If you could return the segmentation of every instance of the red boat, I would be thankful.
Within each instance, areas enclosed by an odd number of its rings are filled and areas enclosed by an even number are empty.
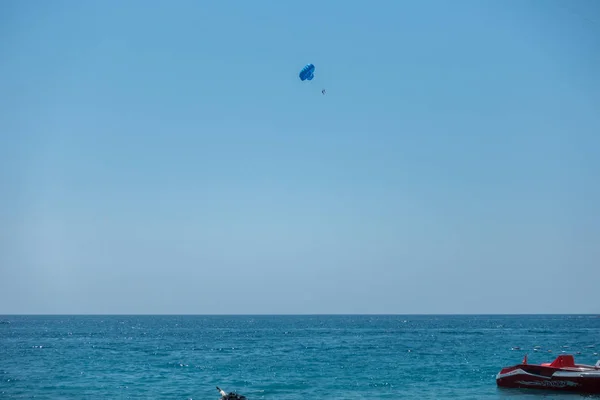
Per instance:
[[[504,368],[496,375],[497,387],[518,388],[530,388],[585,393],[600,393],[600,359],[595,366],[589,365],[575,364],[573,355],[559,355],[552,363],[532,364],[527,364],[527,356],[523,359],[522,363],[514,366]]]

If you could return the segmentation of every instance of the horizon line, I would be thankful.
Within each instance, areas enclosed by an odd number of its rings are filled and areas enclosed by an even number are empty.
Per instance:
[[[600,318],[600,313],[0,313],[0,316],[193,316],[230,317],[237,317],[244,316],[248,317],[259,316],[279,316],[283,317],[292,316],[595,316]]]

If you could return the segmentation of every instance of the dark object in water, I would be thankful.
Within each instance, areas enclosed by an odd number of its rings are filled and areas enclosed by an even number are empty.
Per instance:
[[[227,393],[217,386],[217,390],[220,392],[221,396],[221,400],[247,400],[246,396],[240,395],[239,395],[233,392]]]

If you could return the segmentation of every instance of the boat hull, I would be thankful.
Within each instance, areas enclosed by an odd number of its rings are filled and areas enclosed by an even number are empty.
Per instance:
[[[522,388],[551,390],[567,392],[592,393],[600,393],[600,370],[575,369],[571,370],[565,370],[542,366],[522,365],[503,369],[496,377],[497,386],[508,388]]]

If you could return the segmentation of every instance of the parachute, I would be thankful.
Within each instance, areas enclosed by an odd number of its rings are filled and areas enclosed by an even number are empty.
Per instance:
[[[301,70],[299,74],[299,78],[303,81],[307,80],[311,81],[314,77],[315,66],[312,64],[306,64]]]
[[[309,81],[313,80],[314,76],[315,67],[312,63],[304,66],[299,73],[299,77],[301,81],[305,81],[307,80]],[[323,88],[321,92],[323,96],[324,95],[326,94],[326,90],[324,89]]]

